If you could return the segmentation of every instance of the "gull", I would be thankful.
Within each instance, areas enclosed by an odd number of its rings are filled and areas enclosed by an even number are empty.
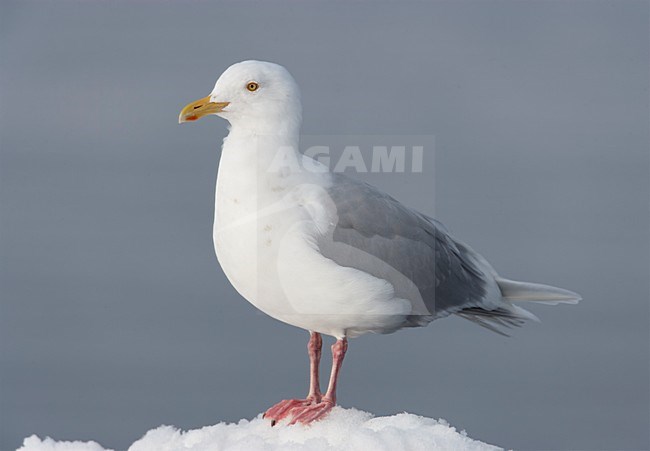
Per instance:
[[[369,332],[387,334],[405,328],[424,326],[437,319],[454,314],[503,335],[505,329],[538,319],[518,303],[573,304],[581,299],[575,292],[540,284],[519,282],[501,278],[482,256],[452,236],[439,221],[406,206],[376,188],[331,170],[298,151],[302,112],[299,86],[284,67],[270,62],[246,61],[232,65],[219,77],[211,94],[184,107],[179,116],[179,123],[197,120],[208,115],[216,115],[230,122],[229,133],[224,140],[217,175],[213,240],[217,258],[227,278],[241,295],[261,311],[278,320],[309,331],[310,384],[307,398],[282,400],[263,414],[272,424],[288,418],[288,424],[307,424],[325,417],[335,405],[338,377],[350,339]],[[322,394],[318,377],[323,334],[334,337],[331,374],[326,392]]]

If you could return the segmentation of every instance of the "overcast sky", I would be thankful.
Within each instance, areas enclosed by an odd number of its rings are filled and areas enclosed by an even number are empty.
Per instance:
[[[384,174],[371,180],[399,200],[441,220],[459,238],[481,252],[505,277],[547,283],[579,292],[585,299],[579,306],[530,307],[542,320],[503,338],[456,317],[437,321],[426,328],[352,340],[340,380],[339,402],[380,415],[405,411],[447,420],[474,438],[515,449],[649,449],[649,382],[649,86],[648,1],[514,1],[390,3],[196,2],[1,2],[0,7],[0,296],[0,449],[13,449],[30,433],[62,439],[94,439],[108,447],[123,448],[148,429],[165,423],[190,428],[255,416],[280,399],[307,393],[307,333],[260,314],[229,285],[212,252],[212,222],[214,187],[220,144],[228,128],[216,117],[179,127],[176,116],[183,105],[209,93],[218,75],[234,62],[254,58],[286,65],[303,90],[304,132],[314,135],[434,135],[436,165],[428,152],[422,174]]]

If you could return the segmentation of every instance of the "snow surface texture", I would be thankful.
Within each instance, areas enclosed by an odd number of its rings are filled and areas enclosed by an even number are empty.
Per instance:
[[[407,413],[403,413],[388,417],[375,417],[371,414],[359,410],[336,407],[328,417],[309,426],[296,425],[288,427],[282,423],[273,428],[260,415],[252,420],[241,420],[236,424],[221,423],[199,429],[183,432],[172,426],[161,426],[148,432],[140,439],[130,446],[129,451],[213,451],[217,450],[260,451],[280,450],[287,451],[310,450],[384,450],[388,451],[411,450],[474,450],[497,450],[501,448],[470,439],[464,432],[458,432],[444,420],[436,420]],[[17,451],[108,451],[95,442],[57,442],[48,437],[43,440],[33,435],[24,440],[23,446]]]

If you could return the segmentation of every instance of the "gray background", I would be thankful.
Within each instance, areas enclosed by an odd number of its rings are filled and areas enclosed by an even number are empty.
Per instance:
[[[225,123],[213,118],[178,127],[177,114],[184,104],[209,93],[217,76],[233,62],[254,58],[278,62],[289,68],[303,89],[306,134],[433,134],[437,138],[435,215],[510,278],[544,282],[581,292],[585,300],[579,306],[531,307],[544,321],[518,330],[509,340],[455,317],[389,336],[366,336],[352,341],[342,375],[340,402],[381,415],[405,411],[448,420],[475,438],[517,449],[649,449],[648,116],[648,2],[621,1],[392,3],[24,2],[2,2],[0,7],[1,107],[1,254],[0,369],[1,449],[11,449],[32,432],[61,439],[96,439],[105,446],[123,448],[148,429],[164,423],[187,428],[252,417],[280,399],[306,393],[306,333],[257,313],[227,282],[214,257],[211,240],[214,180]],[[433,214],[432,173],[426,179],[386,174],[375,182],[411,206]]]

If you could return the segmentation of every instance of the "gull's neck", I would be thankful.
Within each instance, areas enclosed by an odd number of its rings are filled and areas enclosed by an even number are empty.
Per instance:
[[[244,115],[240,115],[236,113],[227,118],[230,123],[230,135],[246,137],[266,135],[269,136],[280,136],[286,138],[293,137],[297,139],[299,135],[302,119],[302,112],[301,105],[297,102],[289,102],[278,107],[275,106],[257,110],[250,111]]]
[[[287,127],[274,127],[275,134],[260,133],[260,129],[254,129],[233,124],[228,135],[224,140],[218,171],[215,196],[215,230],[227,224],[238,223],[261,208],[271,206],[286,194],[286,190],[298,183],[295,172],[287,174],[283,169],[276,170],[272,168],[284,167],[301,168],[302,156],[298,151],[299,137],[299,126]]]
[[[279,160],[286,159],[300,161],[299,145],[300,115],[294,115],[294,119],[242,121],[233,121],[228,134],[224,141],[220,163],[220,167],[227,166],[236,171],[243,176],[247,174],[252,175],[252,171],[259,177],[267,173],[268,168],[274,166]]]

